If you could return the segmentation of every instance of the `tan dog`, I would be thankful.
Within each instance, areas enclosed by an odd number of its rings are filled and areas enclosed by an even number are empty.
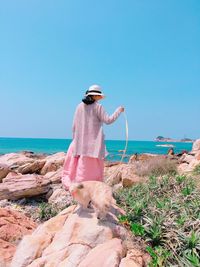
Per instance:
[[[105,219],[106,215],[109,211],[111,205],[116,203],[112,195],[112,190],[109,186],[102,182],[96,181],[87,181],[79,183],[74,183],[70,186],[69,190],[74,199],[84,208],[88,208],[88,205],[91,204],[94,208],[98,219]]]

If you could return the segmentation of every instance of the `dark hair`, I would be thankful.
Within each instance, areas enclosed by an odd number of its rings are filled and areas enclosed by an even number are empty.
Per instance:
[[[95,101],[92,96],[93,95],[89,95],[87,96],[82,99],[82,102],[87,105],[93,104]],[[87,90],[85,94],[89,93],[88,92]]]

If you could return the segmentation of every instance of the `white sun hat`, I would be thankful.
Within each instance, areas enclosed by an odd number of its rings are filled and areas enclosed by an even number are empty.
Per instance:
[[[98,85],[93,85],[91,86],[90,86],[88,90],[86,92],[85,96],[94,95],[100,96],[104,97],[104,95],[101,90],[102,90],[100,86]]]

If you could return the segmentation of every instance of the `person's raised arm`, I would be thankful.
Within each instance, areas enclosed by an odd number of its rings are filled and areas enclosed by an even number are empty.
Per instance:
[[[113,114],[109,116],[104,109],[102,105],[99,104],[97,108],[97,115],[100,121],[105,123],[106,124],[110,124],[114,122],[119,116],[123,111],[124,113],[124,108],[122,107],[118,107]]]

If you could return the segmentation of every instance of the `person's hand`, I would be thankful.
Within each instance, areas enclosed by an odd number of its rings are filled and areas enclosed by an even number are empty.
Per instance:
[[[124,107],[121,106],[120,108],[120,112],[124,112],[125,108],[124,110]]]

